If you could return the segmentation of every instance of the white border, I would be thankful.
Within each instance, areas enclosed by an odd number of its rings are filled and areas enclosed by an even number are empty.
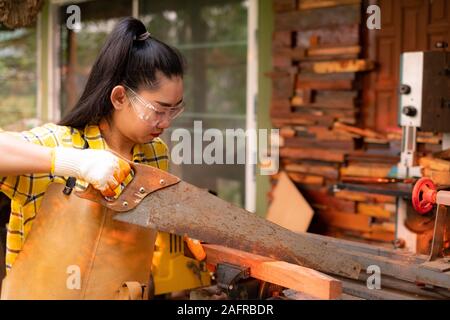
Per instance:
[[[256,113],[256,109],[258,93],[258,39],[257,35],[258,29],[258,0],[248,0],[247,37],[247,81],[246,104],[246,129],[252,131],[257,129]],[[256,212],[256,182],[257,166],[250,163],[257,163],[257,161],[247,161],[245,167],[245,209],[251,212]],[[249,136],[249,141],[247,141],[247,159],[254,159],[257,160],[257,138]]]

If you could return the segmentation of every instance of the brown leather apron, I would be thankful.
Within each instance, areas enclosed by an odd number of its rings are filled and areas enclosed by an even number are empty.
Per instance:
[[[150,279],[156,231],[113,220],[115,212],[97,203],[81,198],[74,194],[68,195],[63,194],[64,184],[53,183],[49,186],[23,247],[7,277],[3,280],[1,299],[116,299],[145,298],[146,293],[143,289]]]

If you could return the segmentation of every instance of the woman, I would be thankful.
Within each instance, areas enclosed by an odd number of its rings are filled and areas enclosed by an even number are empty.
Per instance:
[[[92,185],[106,196],[114,196],[119,186],[129,176],[130,166],[107,150],[113,151],[122,157],[131,161],[143,163],[166,170],[168,166],[168,153],[166,145],[158,137],[183,110],[183,79],[184,65],[183,58],[177,50],[152,37],[141,22],[133,18],[127,18],[119,22],[108,38],[94,64],[85,88],[77,104],[62,120],[59,125],[49,124],[21,133],[0,133],[0,140],[0,178],[0,188],[11,200],[11,212],[7,236],[6,269],[11,269],[32,226],[34,218],[49,184],[53,182],[65,183],[68,177],[74,177]]]

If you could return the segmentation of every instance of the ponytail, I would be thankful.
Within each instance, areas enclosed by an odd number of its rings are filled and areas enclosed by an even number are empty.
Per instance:
[[[144,24],[139,20],[130,17],[122,20],[117,24],[105,42],[93,66],[81,97],[73,108],[58,124],[81,129],[90,124],[98,124],[101,119],[111,117],[113,106],[110,100],[110,95],[114,86],[123,84],[137,91],[141,88],[154,89],[158,87],[157,75],[158,71],[170,79],[174,76],[184,76],[184,59],[178,50],[154,38],[148,33]]]

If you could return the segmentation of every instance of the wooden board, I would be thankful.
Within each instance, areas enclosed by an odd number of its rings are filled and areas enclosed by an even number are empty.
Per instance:
[[[284,142],[282,146],[288,147],[313,148],[317,147],[325,149],[331,148],[333,149],[350,151],[355,149],[354,141],[345,141],[327,140],[323,140],[319,141],[313,138],[291,137],[293,138],[288,138],[284,139]]]
[[[344,167],[340,169],[341,176],[367,177],[379,178],[380,177],[387,177],[391,170],[391,166],[387,165],[379,164],[359,164],[357,165],[355,164]]]
[[[314,165],[303,163],[301,164],[289,164],[284,166],[284,167],[286,171],[310,174],[319,175],[329,179],[337,179],[339,174],[337,168],[333,166],[319,165]]]
[[[320,91],[315,94],[314,99],[314,103],[320,106],[326,106],[330,108],[338,108],[353,109],[355,106],[355,101],[358,96],[358,91]]]
[[[343,229],[347,229],[352,230],[363,232],[368,232],[372,231],[371,226],[371,218],[367,216],[352,213],[348,213],[329,210],[325,210],[319,212],[320,219],[328,225]]]
[[[280,172],[278,182],[273,192],[273,197],[274,199],[270,205],[266,218],[268,220],[295,232],[306,232],[308,228],[314,213],[311,207],[304,198],[300,192],[285,172]]]
[[[340,5],[360,4],[362,0],[300,0],[299,3],[298,8],[301,10],[305,10],[321,8],[331,7],[342,6]]]
[[[271,118],[272,122],[276,127],[280,127],[288,125],[315,125],[330,126],[334,123],[335,119],[331,116],[310,114],[304,115],[296,115],[293,113],[288,113],[274,112],[273,114],[271,109]],[[339,118],[341,122],[347,120],[344,118]]]
[[[338,46],[346,45],[350,46],[359,44],[359,20],[358,23],[354,24],[330,26],[325,26],[324,28],[307,30],[298,31],[296,34],[296,43],[297,47],[304,48],[310,48],[310,40],[312,36],[317,37],[319,47],[320,46]]]
[[[359,46],[336,46],[334,47],[317,47],[311,48],[307,50],[307,55],[310,56],[338,56],[343,55],[354,54],[358,55],[361,51],[361,47]]]
[[[359,59],[353,59],[349,60],[324,61],[316,62],[301,62],[300,66],[302,70],[310,71],[321,74],[335,73],[348,72],[359,72],[372,70],[375,66],[374,62],[369,60]]]
[[[424,168],[423,170],[423,174],[425,177],[429,177],[435,184],[440,185],[450,185],[450,172],[440,171],[433,170],[428,168]]]
[[[312,148],[280,148],[280,156],[285,157],[297,159],[308,159],[325,161],[334,162],[343,162],[345,158],[345,152],[340,151],[336,150],[328,150]]]
[[[272,46],[275,48],[290,48],[292,45],[292,32],[290,31],[276,31],[273,33],[272,40]]]
[[[310,185],[321,186],[323,185],[325,180],[324,177],[315,175],[305,174],[293,172],[287,172],[288,175],[291,180],[296,183],[301,184]],[[278,174],[276,174],[271,176],[278,181],[279,176]]]
[[[295,10],[297,7],[297,0],[273,0],[273,7],[275,11],[275,12],[279,12],[290,11]]]
[[[370,203],[387,203],[394,204],[396,203],[396,199],[395,197],[378,194],[360,192],[344,190],[340,190],[340,191],[334,193],[334,196],[340,199],[350,200],[355,201]]]
[[[204,244],[206,255],[206,263],[216,265],[220,263],[228,263],[241,266],[249,267],[251,277],[299,291],[306,294],[323,299],[336,299],[340,297],[342,292],[342,287],[341,282],[329,276],[314,270],[297,265],[237,250],[218,245]]]
[[[432,170],[439,171],[443,171],[450,172],[450,161],[445,160],[441,159],[438,159],[430,157],[423,157],[419,159],[419,165],[425,168],[428,168]]]
[[[314,29],[336,25],[342,25],[355,24],[360,22],[361,18],[360,5],[348,5],[350,6],[345,6],[333,8],[324,8],[308,11],[297,11],[275,14],[275,30],[281,31],[282,30],[303,30]]]
[[[385,209],[382,205],[378,204],[374,204],[358,203],[357,208],[357,212],[360,214],[373,217],[380,218],[389,219],[390,217],[394,215],[389,211]]]
[[[336,211],[350,213],[356,213],[356,203],[353,201],[345,200],[334,197],[332,194],[329,194],[327,188],[323,188],[319,190],[303,190],[304,195],[311,205],[322,210]]]
[[[295,87],[297,91],[298,90],[310,89],[315,90],[350,90],[354,89],[354,82],[351,80],[327,80],[315,81],[299,80],[297,79]]]
[[[363,129],[352,126],[347,125],[342,123],[336,122],[333,128],[336,130],[340,130],[351,133],[356,134],[360,136],[365,137],[379,139],[384,139],[385,137],[384,135],[375,131],[368,129]]]
[[[311,126],[307,128],[307,131],[313,133],[316,139],[320,141],[321,140],[329,140],[350,141],[354,141],[354,135],[350,134],[350,133],[338,131],[330,130],[329,128],[316,126]]]

